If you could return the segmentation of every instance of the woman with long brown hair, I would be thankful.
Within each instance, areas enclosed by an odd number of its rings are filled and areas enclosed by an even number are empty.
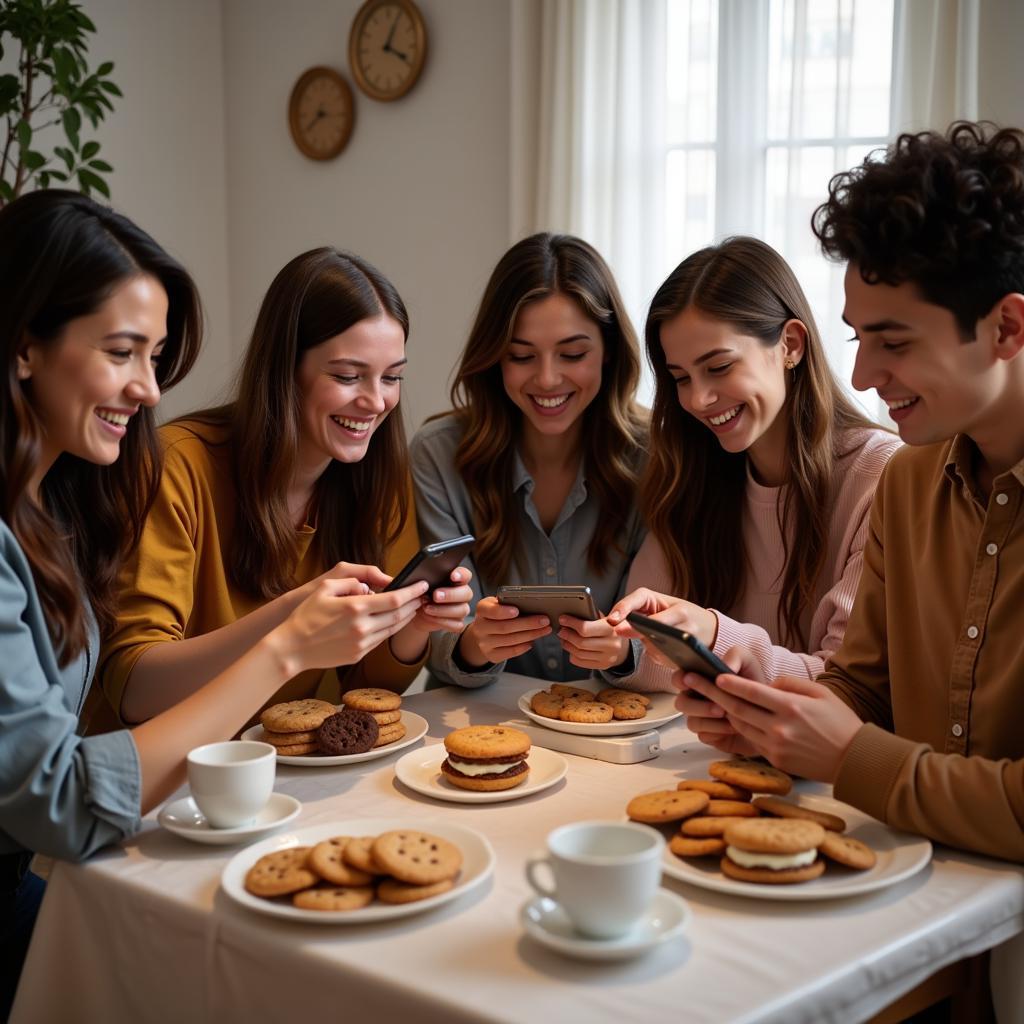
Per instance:
[[[653,298],[646,325],[646,346],[656,377],[649,460],[639,498],[651,532],[631,570],[628,595],[608,614],[622,636],[632,633],[622,620],[631,611],[644,612],[692,634],[720,654],[739,643],[751,649],[769,676],[786,673],[814,678],[842,640],[860,576],[868,513],[878,478],[900,441],[859,413],[840,388],[829,367],[810,307],[791,269],[773,248],[753,238],[735,237],[691,255],[672,272]],[[618,680],[623,685],[649,689],[671,689],[668,671],[644,655],[636,672]]]
[[[465,686],[483,686],[504,670],[560,681],[582,678],[620,659],[627,645],[603,618],[590,623],[568,616],[551,625],[545,616],[519,616],[515,608],[498,603],[494,592],[503,584],[589,584],[598,609],[607,609],[622,594],[627,568],[642,540],[642,527],[629,496],[638,482],[647,430],[633,399],[639,376],[638,346],[610,269],[592,246],[572,236],[541,233],[520,241],[501,258],[488,283],[451,387],[453,410],[427,423],[413,439],[412,458],[420,531],[428,540],[472,532],[477,539],[472,556],[475,617],[461,634],[441,637],[432,648],[429,667],[440,678]]]
[[[391,283],[377,269],[355,255],[324,247],[297,256],[280,271],[263,299],[232,403],[177,420],[160,431],[166,452],[161,486],[135,555],[125,566],[116,625],[103,649],[100,676],[109,701],[125,721],[143,721],[178,702],[285,618],[323,579],[353,578],[364,586],[337,611],[345,619],[349,645],[336,664],[347,668],[298,675],[271,697],[274,702],[318,695],[336,702],[341,691],[365,685],[403,691],[422,667],[431,630],[461,629],[470,594],[467,569],[457,570],[441,604],[424,604],[419,586],[376,594],[398,569],[417,549],[404,428],[397,413],[409,326],[405,307]]]
[[[161,456],[152,413],[162,390],[183,379],[198,354],[202,319],[197,293],[188,273],[130,220],[76,193],[56,190],[28,194],[0,209],[0,345],[7,368],[0,411],[0,890],[0,1020],[8,1015],[44,886],[28,867],[34,853],[76,861],[137,831],[142,817],[184,781],[186,754],[196,746],[230,737],[287,678],[305,669],[336,664],[348,646],[346,622],[337,610],[361,584],[355,579],[327,579],[280,623],[183,702],[136,728],[82,737],[78,717],[91,684],[101,632],[115,619],[117,567],[137,542],[160,480]]]

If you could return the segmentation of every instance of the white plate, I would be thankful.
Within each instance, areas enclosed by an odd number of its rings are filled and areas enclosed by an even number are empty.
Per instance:
[[[827,860],[826,872],[820,877],[807,882],[784,885],[758,884],[731,879],[721,872],[718,857],[680,859],[666,847],[663,860],[663,874],[702,888],[760,899],[798,901],[821,900],[859,895],[890,886],[902,881],[924,868],[931,860],[932,846],[929,840],[894,830],[849,805],[824,796],[800,795],[797,802],[810,808],[838,815],[847,822],[847,834],[864,842],[877,853],[877,863],[871,870],[854,871]]]
[[[579,935],[558,903],[548,897],[536,897],[524,904],[520,911],[520,920],[527,933],[536,941],[562,954],[576,958],[604,961],[636,957],[683,934],[692,917],[692,912],[685,900],[669,890],[661,888],[657,893],[651,908],[642,920],[626,935],[615,939],[594,939]]]
[[[533,794],[554,785],[564,777],[567,771],[567,761],[560,754],[535,746],[531,747],[528,759],[530,773],[527,781],[511,789],[495,791],[474,791],[461,789],[449,783],[441,774],[440,767],[448,752],[442,743],[406,753],[395,765],[396,776],[407,787],[427,796],[452,802],[481,803],[510,801]]]
[[[675,694],[665,693],[644,693],[651,701],[646,717],[638,720],[615,720],[605,723],[575,723],[544,717],[532,711],[530,701],[535,694],[547,688],[535,688],[519,696],[518,708],[531,719],[539,724],[560,732],[594,736],[614,736],[643,732],[663,725],[682,715],[674,706]],[[611,688],[603,685],[597,689],[575,682],[567,684],[596,693],[601,689]]]
[[[301,810],[301,802],[289,795],[275,792],[271,796],[267,804],[251,824],[229,828],[215,828],[211,827],[190,796],[178,799],[162,808],[158,815],[158,823],[170,832],[196,842],[213,845],[227,845],[240,843],[261,837],[293,820]]]
[[[494,872],[495,853],[485,837],[464,826],[436,821],[419,821],[407,817],[353,819],[311,826],[264,840],[236,854],[226,866],[221,877],[221,885],[227,896],[236,902],[259,913],[295,921],[323,924],[354,924],[385,921],[426,911],[455,899],[477,888]],[[244,878],[257,859],[268,853],[297,846],[310,846],[337,835],[366,836],[399,829],[417,830],[439,836],[456,844],[463,853],[463,864],[455,885],[450,891],[417,902],[395,905],[376,902],[367,907],[351,911],[313,911],[293,907],[289,898],[267,899],[254,896],[244,889]]]
[[[357,754],[328,756],[316,754],[300,755],[277,755],[277,763],[307,767],[323,767],[354,764],[386,756],[411,745],[423,737],[427,733],[428,723],[424,718],[412,712],[402,710],[401,721],[406,726],[406,734],[401,740]],[[242,740],[261,740],[263,733],[263,726],[255,725],[241,733]]]

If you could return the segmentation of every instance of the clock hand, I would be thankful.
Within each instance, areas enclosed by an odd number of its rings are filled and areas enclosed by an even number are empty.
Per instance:
[[[396,50],[392,48],[388,48],[388,51],[408,64],[409,57],[404,53]]]
[[[400,9],[397,13],[383,47],[386,52],[390,50],[390,45],[394,36],[395,31],[402,12]]]
[[[305,130],[308,131],[314,127],[319,120],[325,116],[325,112],[323,108],[319,108],[317,113],[313,120],[307,125]]]

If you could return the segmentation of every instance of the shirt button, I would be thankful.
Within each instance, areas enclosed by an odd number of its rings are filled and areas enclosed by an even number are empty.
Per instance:
[[[1005,493],[1000,493],[996,495],[996,501],[998,505],[1004,506],[1009,502],[1009,496]]]
[[[997,553],[998,549],[997,545],[994,543],[989,543],[986,547],[986,551],[988,555],[993,556]]]
[[[559,660],[554,657],[547,659],[547,667],[552,670],[558,668],[559,664]]]
[[[967,629],[967,634],[970,639],[974,639],[978,637],[979,633],[979,629],[973,625]]]
[[[961,737],[964,731],[962,726],[958,722],[952,726],[952,734],[956,737]]]
[[[556,575],[556,568],[552,565],[548,565],[545,571],[547,576],[551,577]]]

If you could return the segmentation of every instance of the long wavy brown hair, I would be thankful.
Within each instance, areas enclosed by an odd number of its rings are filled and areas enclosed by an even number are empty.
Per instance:
[[[70,190],[45,190],[23,196],[0,210],[0,339],[8,368],[0,419],[0,506],[3,516],[29,561],[59,664],[65,665],[81,654],[87,642],[88,614],[82,600],[84,592],[102,631],[112,627],[116,610],[115,582],[120,561],[135,547],[157,490],[161,467],[153,411],[143,406],[131,419],[117,461],[104,467],[64,452],[42,478],[38,504],[25,493],[39,464],[45,427],[33,405],[32,380],[17,379],[17,354],[26,342],[57,347],[69,322],[95,312],[120,285],[142,273],[161,281],[169,301],[166,342],[155,375],[162,391],[180,381],[195,362],[202,336],[202,314],[197,292],[189,274],[148,235],[126,218]]]
[[[399,323],[407,340],[410,326],[406,309],[395,288],[379,270],[357,256],[327,246],[295,256],[276,276],[264,298],[239,375],[234,400],[226,405],[182,417],[227,427],[238,501],[229,565],[234,584],[253,595],[267,600],[291,588],[298,555],[295,528],[288,511],[287,494],[297,465],[301,410],[295,372],[304,353],[364,320],[386,314]],[[357,463],[330,462],[316,485],[311,507],[317,516],[317,541],[325,570],[342,560],[381,565],[386,550],[400,535],[409,512],[408,455],[402,419],[396,408],[374,432],[365,458]]]
[[[622,499],[636,488],[646,421],[633,401],[640,370],[637,340],[610,269],[594,248],[574,236],[540,233],[518,242],[502,257],[489,279],[451,388],[452,412],[463,430],[455,461],[471,500],[476,540],[474,558],[484,580],[503,583],[510,566],[520,555],[520,536],[512,480],[515,451],[523,415],[506,395],[500,362],[509,346],[516,320],[525,306],[557,293],[575,300],[584,315],[600,325],[604,351],[601,389],[584,413],[583,438],[587,484],[600,506],[598,525],[588,547],[588,564],[594,573],[603,573],[614,551],[619,550],[631,503]]]
[[[652,299],[645,330],[646,349],[654,370],[656,387],[651,426],[651,452],[640,490],[641,510],[666,556],[675,593],[703,606],[728,610],[741,598],[747,573],[747,554],[741,542],[747,475],[747,453],[727,453],[709,429],[683,409],[661,343],[661,326],[691,307],[770,347],[779,344],[786,321],[799,320],[807,330],[804,356],[790,376],[785,403],[779,414],[787,417],[788,493],[778,512],[786,562],[778,624],[780,641],[803,645],[807,640],[800,621],[812,602],[827,553],[828,529],[836,488],[836,460],[842,456],[850,429],[877,427],[848,400],[829,368],[809,304],[789,265],[773,248],[754,238],[734,237],[692,254],[671,273]],[[799,539],[791,550],[790,537]]]

